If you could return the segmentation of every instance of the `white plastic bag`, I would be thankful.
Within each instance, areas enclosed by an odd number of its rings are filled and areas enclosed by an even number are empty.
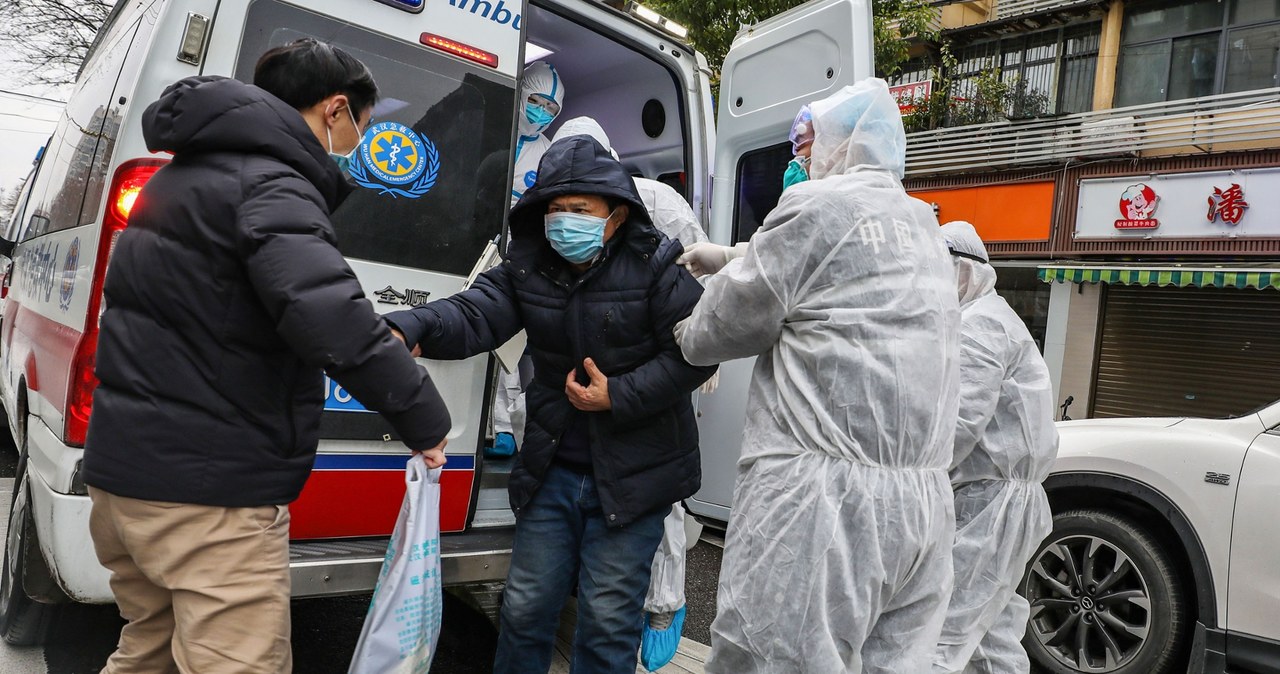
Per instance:
[[[429,671],[440,633],[442,597],[439,549],[440,469],[428,469],[421,455],[415,455],[406,465],[406,494],[388,548],[377,585],[348,674],[423,674]]]
[[[685,511],[678,502],[664,521],[664,536],[654,557],[651,569],[651,582],[646,598],[644,608],[647,613],[661,614],[675,612],[685,604],[685,554],[686,550]]]

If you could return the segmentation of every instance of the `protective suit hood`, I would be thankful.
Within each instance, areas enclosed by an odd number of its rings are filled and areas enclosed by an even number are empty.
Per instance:
[[[594,139],[609,152],[614,159],[618,159],[618,155],[613,149],[608,135],[596,120],[590,117],[582,116],[565,121],[560,127],[552,139],[552,143],[574,136],[581,135],[588,136]]]
[[[814,180],[845,173],[855,168],[877,169],[891,172],[901,181],[905,171],[906,138],[899,108],[890,94],[886,83],[882,79],[870,78],[844,88],[828,97],[810,104],[814,129],[810,173]]]
[[[996,273],[989,263],[989,255],[975,229],[970,223],[962,221],[954,221],[940,227],[955,264],[959,301],[962,307],[984,296],[995,292]]]
[[[564,86],[555,68],[551,64],[539,61],[527,67],[524,72],[521,87],[521,96],[517,113],[519,135],[523,138],[533,138],[544,132],[550,124],[536,125],[528,121],[524,113],[524,107],[529,96],[539,94],[549,98],[562,108],[564,103]]]

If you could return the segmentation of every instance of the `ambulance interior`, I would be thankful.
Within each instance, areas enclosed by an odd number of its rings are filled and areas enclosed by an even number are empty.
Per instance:
[[[550,139],[565,121],[582,116],[592,117],[603,127],[620,159],[630,173],[666,182],[688,198],[684,179],[688,147],[684,125],[686,105],[674,74],[654,59],[612,37],[590,29],[548,9],[531,3],[527,7],[525,18],[527,22],[526,65],[541,60],[554,65],[564,83],[565,97],[561,112],[546,133]],[[693,58],[692,54],[674,40],[663,47],[680,53],[680,58]]]

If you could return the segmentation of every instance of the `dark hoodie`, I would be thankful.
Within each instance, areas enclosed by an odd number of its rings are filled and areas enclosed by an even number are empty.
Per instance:
[[[149,150],[175,155],[145,186],[114,251],[106,281],[96,372],[99,378],[85,454],[85,480],[90,486],[131,498],[232,507],[285,504],[295,500],[309,474],[317,445],[326,371],[363,404],[385,415],[411,449],[437,446],[450,428],[449,416],[432,382],[377,315],[338,249],[329,216],[349,191],[338,169],[297,111],[259,88],[229,79],[202,76],[177,82],[143,113],[143,131]]]
[[[553,460],[582,465],[595,475],[606,524],[616,527],[695,494],[700,484],[698,435],[689,394],[715,371],[715,367],[694,367],[685,362],[672,334],[676,323],[691,314],[703,288],[675,261],[683,247],[655,230],[626,170],[594,140],[580,135],[554,143],[542,157],[537,180],[510,212],[512,240],[504,263],[479,276],[471,289],[419,308],[389,315],[388,320],[402,329],[409,343],[420,343],[427,358],[461,359],[497,348],[524,328],[536,376],[526,389],[527,415],[525,438],[509,483],[511,502],[517,512],[533,497]],[[607,244],[602,258],[582,274],[576,274],[546,241],[543,220],[549,200],[564,194],[592,194],[628,203],[631,215]],[[581,364],[589,356],[607,377],[612,410],[588,414],[574,409],[564,392],[566,375],[576,368],[579,381],[588,384]]]

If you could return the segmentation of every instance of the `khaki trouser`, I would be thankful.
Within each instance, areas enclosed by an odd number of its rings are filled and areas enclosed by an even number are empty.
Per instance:
[[[90,530],[99,562],[113,573],[110,582],[122,615],[127,621],[116,650],[103,670],[103,674],[275,674],[291,672],[290,625],[290,586],[288,548],[289,514],[287,506],[228,508],[130,499],[91,488],[92,508]]]

